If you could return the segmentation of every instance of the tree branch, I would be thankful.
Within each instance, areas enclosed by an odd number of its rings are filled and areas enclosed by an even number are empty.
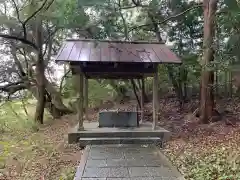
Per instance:
[[[158,25],[163,24],[171,20],[181,16],[185,14],[190,11],[203,6],[201,5],[203,4],[198,4],[200,5],[197,5],[187,9],[184,11],[176,15],[172,16],[169,17],[158,23],[157,23]],[[153,24],[146,24],[138,26],[137,26],[130,29],[129,32],[133,31],[134,30],[142,28],[147,26],[151,26]]]
[[[54,0],[53,0],[46,6],[45,10],[48,10],[51,5],[53,4]]]
[[[51,33],[50,31],[47,37],[44,42],[45,43],[47,44],[48,42],[52,37],[53,36],[57,33],[57,31],[61,29],[61,28],[56,27]]]
[[[16,82],[8,84],[4,86],[0,86],[0,90],[4,92],[6,92],[11,95],[12,94],[18,91],[26,89],[28,85],[28,83],[21,81],[17,82]]]
[[[26,25],[29,20],[30,20],[35,16],[43,9],[47,2],[47,0],[45,0],[41,6],[39,7],[41,8],[39,8],[31,15],[22,23],[22,25],[24,33],[24,38],[27,39]],[[55,0],[52,0],[49,4],[45,9],[46,10],[51,6],[54,1]]]
[[[25,73],[21,64],[17,56],[17,50],[13,43],[9,43],[11,44],[11,53],[13,57],[13,59],[16,65],[18,70],[19,70],[19,74],[21,77],[26,76],[26,73]]]
[[[24,38],[19,37],[5,34],[0,33],[0,37],[11,40],[16,40],[22,42],[22,43],[30,46],[34,48],[34,49],[38,51],[38,47],[32,42]]]
[[[141,4],[139,0],[132,0],[132,3],[136,6],[141,6]]]
[[[41,5],[39,9],[38,9],[24,21],[23,24],[25,24],[30,20],[38,13],[42,10],[47,2],[47,0],[45,0],[43,4]],[[53,1],[55,0],[51,0]]]
[[[61,95],[62,94],[63,84],[64,80],[71,71],[72,70],[68,70],[63,76],[61,79],[59,91]]]
[[[16,0],[12,0],[12,2],[16,11],[18,21],[22,24],[23,23],[20,18],[19,10],[15,1]]]

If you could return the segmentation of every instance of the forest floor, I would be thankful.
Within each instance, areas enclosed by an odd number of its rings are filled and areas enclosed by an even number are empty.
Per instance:
[[[175,99],[165,99],[160,101],[160,112],[159,125],[172,132],[172,137],[166,145],[164,152],[178,169],[185,175],[186,179],[201,180],[227,179],[236,180],[240,179],[240,121],[238,120],[240,111],[240,99],[230,100],[225,100],[217,102],[219,106],[230,111],[231,115],[222,118],[230,118],[236,120],[237,124],[233,127],[225,124],[225,121],[221,121],[207,125],[199,124],[198,119],[191,116],[193,107],[197,107],[196,102],[187,103],[181,112]],[[76,145],[67,145],[67,133],[70,127],[76,125],[75,116],[66,116],[61,119],[52,121],[39,128],[38,132],[22,131],[7,131],[1,134],[0,149],[1,153],[0,166],[0,179],[29,180],[27,179],[38,180],[60,180],[72,180],[77,166],[81,158],[81,151]],[[96,119],[98,109],[92,109],[91,118]],[[151,111],[151,103],[146,104],[146,110]],[[101,108],[111,107],[111,104],[103,106]],[[150,116],[146,116],[146,120],[151,119]],[[128,106],[131,104],[127,103],[123,106]]]
[[[240,180],[240,105],[240,99],[218,100],[217,103],[217,109],[221,111],[224,110],[229,110],[228,114],[222,117],[222,120],[214,123],[206,124],[199,124],[199,119],[192,116],[192,112],[196,109],[198,103],[196,102],[186,103],[183,110],[179,110],[176,100],[172,99],[173,100],[161,100],[160,105],[161,115],[159,125],[170,131],[172,133],[172,137],[164,150],[165,153],[173,163],[185,177],[188,180],[224,180]],[[226,120],[234,122],[234,126],[225,124]]]
[[[35,180],[68,180],[66,179],[72,180],[74,176],[76,168],[79,163],[81,156],[82,152],[77,145],[67,145],[67,133],[70,127],[74,126],[76,123],[72,116],[65,116],[64,118],[52,121],[39,128],[38,132],[33,133],[26,131],[15,132],[15,134],[11,133],[5,133],[1,137],[1,142],[6,142],[2,144],[4,148],[2,149],[3,153],[2,154],[6,153],[5,164],[1,165],[2,170],[1,174],[0,179],[13,180],[30,180],[28,179]],[[5,156],[0,156],[3,158]]]

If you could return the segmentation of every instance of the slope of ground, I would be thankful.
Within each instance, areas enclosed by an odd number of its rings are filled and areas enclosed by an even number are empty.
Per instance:
[[[218,102],[219,108],[222,108],[231,112],[230,115],[222,117],[222,121],[217,122],[206,125],[200,124],[196,118],[191,116],[191,111],[192,107],[197,107],[196,102],[189,103],[185,105],[185,109],[180,111],[175,100],[161,100],[160,107],[161,110],[160,125],[171,132],[172,132],[172,139],[168,142],[164,152],[185,176],[186,179],[197,180],[240,180],[240,120],[239,122],[240,103],[239,99],[229,100],[231,101],[222,100]],[[226,118],[233,120],[237,124],[233,127],[225,124]]]
[[[67,117],[67,116],[62,119],[53,121],[43,127],[40,128],[38,132],[33,133],[21,131],[13,133],[5,133],[1,137],[2,147],[2,161],[1,174],[0,179],[19,180],[28,179],[36,180],[43,179],[50,180],[61,179],[63,180],[72,179],[75,172],[76,166],[79,163],[81,155],[81,150],[76,146],[67,144],[66,137],[67,132],[70,126],[76,124],[73,116]]]

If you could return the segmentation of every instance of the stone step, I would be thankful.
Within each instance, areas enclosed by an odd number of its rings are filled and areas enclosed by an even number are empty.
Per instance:
[[[146,145],[150,144],[159,145],[161,146],[162,142],[162,139],[159,137],[124,137],[125,138],[119,137],[101,137],[97,138],[80,138],[79,141],[81,147],[88,145],[99,145],[116,144],[141,144]]]
[[[88,131],[82,131],[78,132],[78,136],[82,138],[98,138],[102,137],[103,138],[107,137],[112,138],[110,137],[120,138],[137,137],[135,138],[146,137],[156,137],[163,138],[164,136],[167,132],[165,131],[130,131],[132,130],[126,131],[128,130],[124,131],[118,130],[120,131],[109,131],[103,132],[105,131],[100,132]]]

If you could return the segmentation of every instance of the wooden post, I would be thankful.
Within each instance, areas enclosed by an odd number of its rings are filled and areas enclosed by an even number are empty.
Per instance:
[[[153,120],[152,129],[155,130],[158,122],[158,111],[159,110],[158,106],[159,108],[158,103],[159,103],[158,100],[158,68],[154,74],[153,81]]]
[[[142,82],[141,93],[141,119],[142,123],[144,119],[144,87],[145,89],[144,84],[144,78],[142,78]]]
[[[84,101],[83,92],[83,85],[84,77],[82,72],[80,71],[78,71],[76,77],[77,75],[76,80],[76,82],[75,82],[78,88],[77,89],[78,94],[77,105],[77,119],[79,123],[78,131],[79,130],[84,130],[83,123],[83,111],[84,113],[83,105]]]
[[[86,76],[85,75],[84,82],[84,99],[85,97],[84,102],[85,115],[85,119],[88,120],[88,80]]]

